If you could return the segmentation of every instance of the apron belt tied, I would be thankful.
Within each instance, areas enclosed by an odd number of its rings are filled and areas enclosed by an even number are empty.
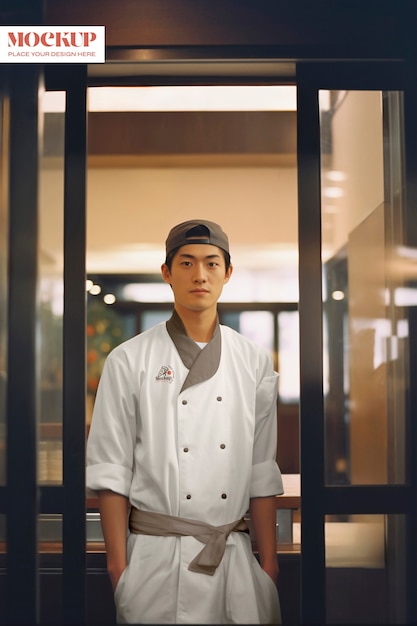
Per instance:
[[[193,560],[187,568],[191,571],[206,574],[212,576],[220,563],[226,548],[226,541],[231,532],[249,532],[248,525],[243,518],[225,525],[215,526],[196,520],[141,510],[132,506],[129,519],[129,528],[132,533],[137,534],[160,536],[192,536],[199,541],[206,544]]]

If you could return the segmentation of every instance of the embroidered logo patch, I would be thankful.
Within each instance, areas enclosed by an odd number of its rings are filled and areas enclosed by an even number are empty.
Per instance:
[[[173,369],[169,366],[165,366],[165,365],[160,368],[160,369],[157,376],[156,377],[156,381],[168,382],[172,382],[174,378],[174,374]]]

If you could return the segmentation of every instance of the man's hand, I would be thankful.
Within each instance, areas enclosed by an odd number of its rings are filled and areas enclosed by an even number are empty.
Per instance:
[[[251,499],[249,511],[255,540],[258,548],[261,567],[271,578],[275,584],[277,583],[279,568],[276,549],[276,501],[275,496]]]
[[[128,498],[110,491],[98,491],[101,524],[106,548],[107,558],[107,570],[109,575],[113,590],[114,591],[121,576],[127,564],[126,546],[127,528]]]

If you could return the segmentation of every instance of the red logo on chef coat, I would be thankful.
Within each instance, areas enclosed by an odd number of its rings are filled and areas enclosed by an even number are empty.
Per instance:
[[[174,374],[173,369],[169,366],[165,366],[165,365],[160,368],[160,369],[157,376],[156,377],[156,381],[168,382],[172,382],[174,378]]]

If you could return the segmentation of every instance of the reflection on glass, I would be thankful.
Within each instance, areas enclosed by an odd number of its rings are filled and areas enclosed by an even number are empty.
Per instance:
[[[141,316],[141,330],[144,331],[154,326],[159,323],[163,322],[167,320],[171,317],[172,311],[170,308],[169,310],[165,310],[161,311],[152,310],[144,311]]]
[[[328,369],[325,373],[325,425],[326,483],[375,484],[398,483],[405,481],[405,392],[407,373],[405,354],[408,334],[406,310],[400,300],[401,288],[405,287],[406,263],[400,255],[404,249],[402,179],[403,164],[402,93],[371,91],[322,91],[320,96],[321,152],[322,240],[324,272],[324,330],[327,337],[324,348],[324,363],[328,362]]]
[[[328,516],[325,521],[326,585],[327,623],[354,624],[389,623],[405,623],[405,617],[402,612],[405,605],[402,580],[404,571],[405,545],[404,518],[400,516],[368,515],[351,515],[341,519]]]
[[[283,311],[278,314],[278,335],[279,357],[279,393],[280,401],[284,403],[298,403],[300,390],[299,369],[299,316],[298,311]]]
[[[40,577],[40,591],[39,595],[40,611],[40,615],[47,614],[51,609],[51,593],[53,593],[53,609],[54,623],[58,624],[62,622],[62,575],[63,568],[61,555],[63,551],[62,534],[62,514],[39,514],[38,519],[38,553],[42,555],[44,552],[48,555],[54,554],[54,563],[53,570],[55,574],[62,574],[54,576],[52,581],[45,570]]]
[[[272,313],[268,311],[245,311],[240,314],[240,333],[265,349],[272,353],[274,346],[274,321]]]
[[[62,552],[62,514],[40,514],[38,517],[38,538],[40,545],[40,552],[44,552],[44,544],[53,544],[52,546],[48,545],[48,550],[52,552]]]
[[[272,354],[274,350],[274,319],[273,314],[269,311],[222,311],[220,318],[221,323],[232,328],[247,338],[262,346]]]
[[[63,200],[64,178],[64,111],[44,112],[43,94],[41,94],[40,109],[43,119],[43,148],[40,162],[39,187],[39,249],[39,332],[40,354],[40,413],[38,459],[38,482],[57,484],[62,483],[62,389],[63,275]]]
[[[7,371],[7,315],[8,305],[7,301],[8,287],[7,262],[8,252],[8,241],[7,237],[8,229],[8,201],[7,194],[8,190],[7,179],[8,174],[7,170],[6,145],[6,139],[4,135],[6,126],[5,120],[8,113],[8,104],[0,92],[0,210],[0,485],[5,485],[6,481],[6,393]]]
[[[351,515],[341,519],[335,519],[330,516],[326,517],[325,530],[325,540],[326,568],[385,568],[385,515]]]
[[[105,360],[111,351],[119,344],[133,336],[136,332],[134,315],[122,314],[111,305],[106,304],[101,293],[97,293],[97,297],[91,294],[91,289],[87,301],[87,354],[86,377],[86,424],[88,429],[91,422],[95,396]]]

